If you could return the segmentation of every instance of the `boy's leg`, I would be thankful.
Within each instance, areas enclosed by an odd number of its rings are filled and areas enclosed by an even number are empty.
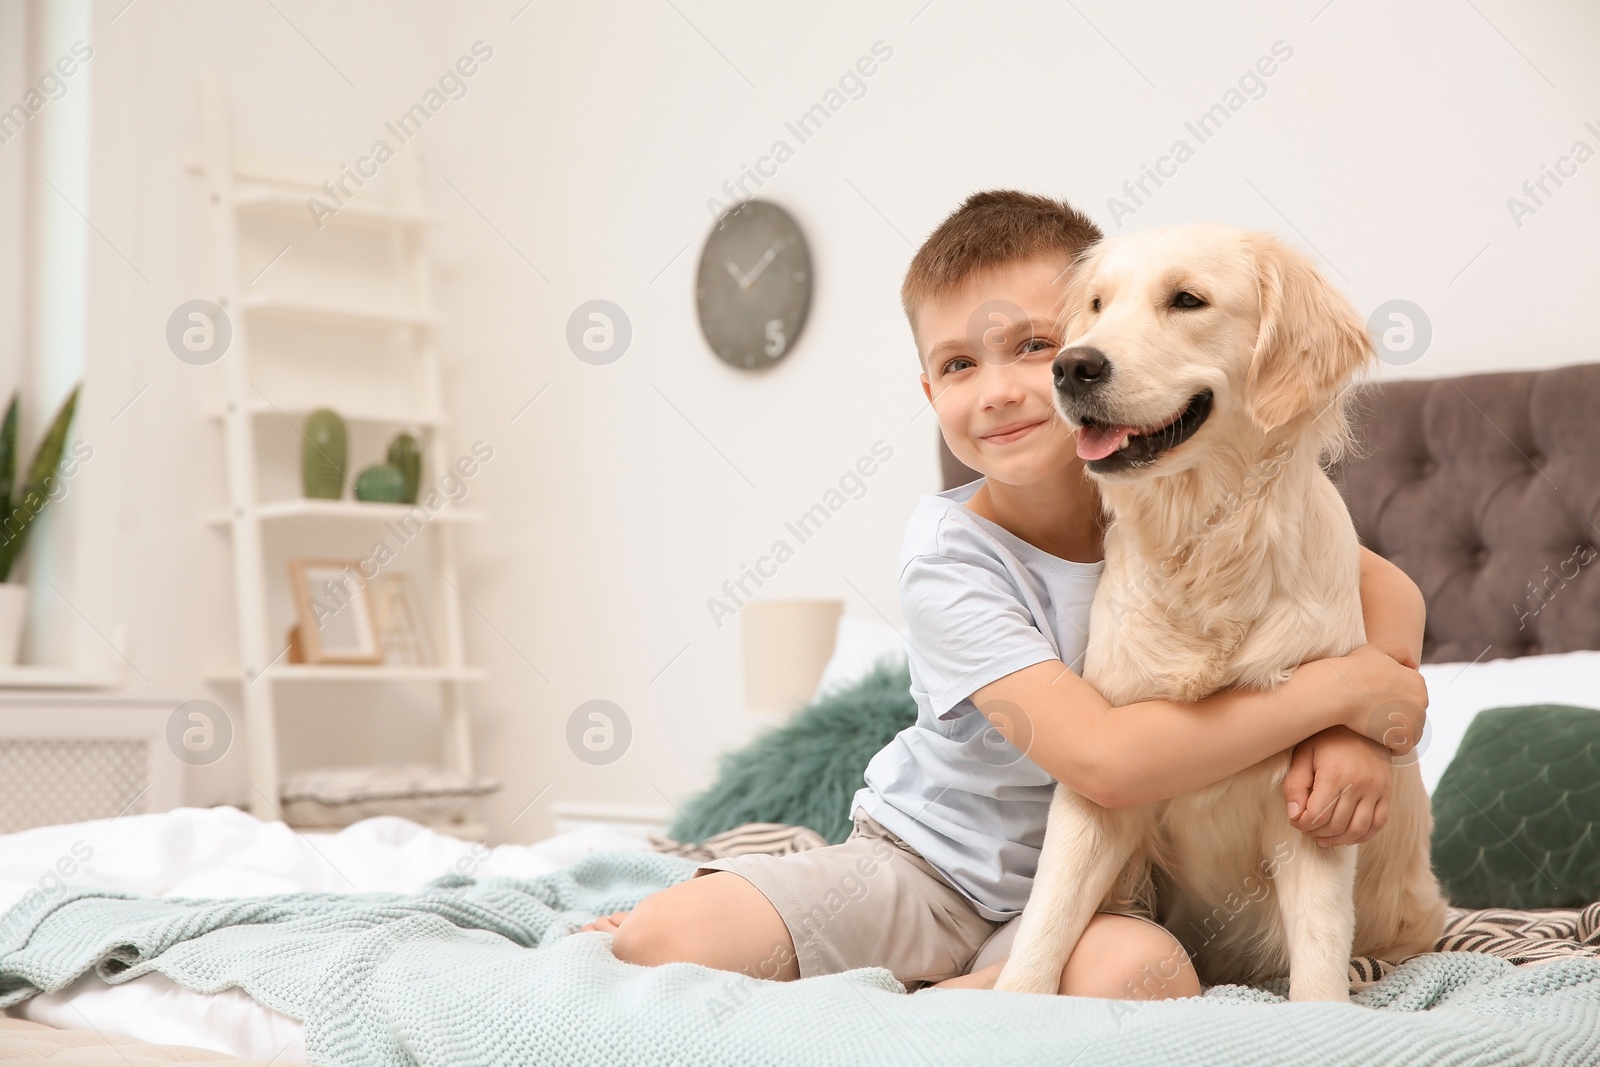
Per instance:
[[[649,966],[673,962],[691,962],[718,969],[742,972],[757,978],[790,981],[799,978],[799,967],[786,923],[767,897],[745,878],[730,871],[713,870],[674,885],[649,896],[623,917],[614,934],[613,952],[618,960]]]
[[[910,989],[964,973],[996,925],[976,913],[924,858],[862,811],[856,811],[854,832],[846,842],[782,855],[752,854],[721,858],[699,865],[688,880],[653,895],[623,917],[613,936],[613,953],[621,960],[648,965],[685,961],[782,981],[872,966],[884,967]]]
[[[1168,930],[1149,920],[1131,915],[1098,914],[1090,926],[1099,925],[1092,939],[1087,932],[1065,967],[1061,992],[1068,995],[1137,1000],[1157,1000],[1201,995],[1200,983],[1186,950]]]
[[[1200,995],[1200,984],[1186,951],[1171,933],[1153,922],[1136,916],[1101,912],[1093,916],[1063,969],[1059,993],[1067,995],[1122,999],[1153,1000]],[[971,988],[992,989],[1004,963],[1004,958],[970,973],[938,983],[934,988]]]

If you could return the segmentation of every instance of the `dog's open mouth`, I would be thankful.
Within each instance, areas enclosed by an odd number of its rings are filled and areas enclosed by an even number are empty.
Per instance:
[[[1186,441],[1208,417],[1212,403],[1212,391],[1205,390],[1191,397],[1184,408],[1164,423],[1148,429],[1109,423],[1081,416],[1076,419],[1081,425],[1077,440],[1077,452],[1092,473],[1108,473],[1149,465],[1162,455]]]

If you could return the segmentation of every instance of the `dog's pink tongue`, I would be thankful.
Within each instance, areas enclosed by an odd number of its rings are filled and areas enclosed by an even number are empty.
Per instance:
[[[1092,427],[1083,427],[1078,432],[1076,446],[1079,457],[1085,460],[1101,460],[1116,451],[1124,435],[1134,433],[1136,429],[1126,426],[1110,426],[1096,425]]]

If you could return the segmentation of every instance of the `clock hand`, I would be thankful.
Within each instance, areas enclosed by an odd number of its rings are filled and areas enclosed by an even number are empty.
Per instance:
[[[738,283],[742,289],[747,289],[748,287],[743,274],[738,269],[733,262],[730,260],[725,262],[726,268]]]
[[[744,286],[747,290],[771,263],[776,255],[788,242],[788,237],[774,244],[766,253],[746,277]]]

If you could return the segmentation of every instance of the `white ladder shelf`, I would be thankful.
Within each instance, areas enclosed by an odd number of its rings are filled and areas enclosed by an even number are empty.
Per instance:
[[[302,417],[314,404],[277,409],[251,386],[250,329],[259,316],[295,320],[301,327],[341,331],[398,331],[406,336],[413,359],[412,402],[404,413],[375,406],[340,414],[345,420],[414,431],[423,447],[423,489],[449,467],[444,439],[439,366],[431,328],[441,320],[433,311],[430,262],[422,241],[422,228],[446,220],[425,210],[418,137],[399,148],[383,168],[389,194],[384,201],[365,194],[322,221],[324,225],[391,242],[400,265],[397,281],[406,298],[399,307],[294,298],[240,284],[240,219],[305,223],[308,197],[326,198],[322,183],[341,172],[338,164],[235,150],[225,91],[216,79],[198,84],[201,147],[188,153],[187,164],[202,176],[216,301],[230,318],[233,339],[222,359],[220,420],[225,439],[229,508],[209,520],[231,533],[239,650],[238,666],[206,677],[239,693],[245,725],[250,811],[264,818],[281,819],[276,703],[280,687],[298,682],[431,682],[441,687],[440,749],[444,768],[470,780],[474,775],[465,687],[485,673],[464,663],[453,524],[482,520],[482,513],[447,505],[426,523],[435,652],[433,665],[334,666],[286,662],[287,644],[270,633],[263,536],[267,524],[381,523],[412,511],[407,505],[302,498],[263,502],[258,495],[256,432],[258,420]],[[482,836],[477,820],[437,827],[457,834]]]

